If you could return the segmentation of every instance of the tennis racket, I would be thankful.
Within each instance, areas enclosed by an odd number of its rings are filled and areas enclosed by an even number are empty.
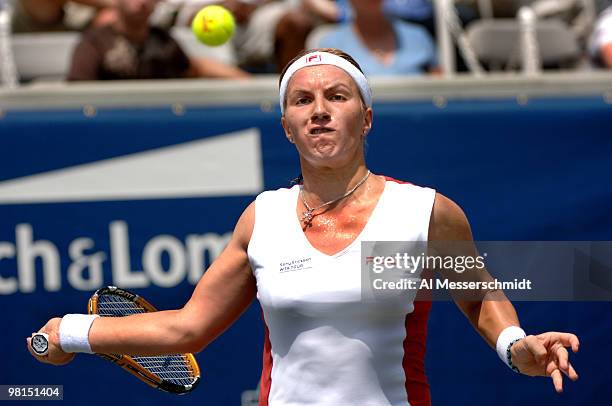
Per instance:
[[[179,354],[153,356],[137,356],[117,354],[96,354],[116,364],[151,386],[170,393],[183,394],[192,391],[200,381],[200,370],[193,353]],[[103,317],[121,317],[139,313],[145,313],[158,311],[151,304],[141,297],[128,291],[113,286],[109,286],[96,291],[88,301],[88,314],[97,314]]]

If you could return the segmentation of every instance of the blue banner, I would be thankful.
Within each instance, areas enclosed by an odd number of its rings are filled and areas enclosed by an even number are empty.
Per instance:
[[[64,385],[64,401],[70,404],[107,405],[111,396],[122,403],[234,405],[248,404],[258,383],[262,364],[263,326],[259,306],[256,302],[231,329],[197,356],[203,371],[201,387],[182,398],[156,391],[98,357],[81,355],[73,363],[59,368],[37,363],[26,351],[25,339],[52,317],[86,310],[87,299],[96,288],[112,284],[140,293],[160,309],[178,308],[186,302],[205,268],[221,253],[241,212],[260,191],[286,186],[299,172],[297,153],[284,136],[277,111],[265,112],[257,106],[205,108],[189,107],[180,115],[163,108],[106,108],[85,116],[81,110],[9,111],[0,121],[0,306],[5,316],[5,329],[0,340],[0,384]],[[436,189],[462,206],[470,221],[476,240],[612,240],[612,107],[599,98],[532,99],[527,105],[518,105],[514,99],[453,101],[440,108],[428,102],[388,102],[375,105],[373,129],[367,140],[367,160],[372,172]],[[579,353],[571,356],[581,380],[565,384],[565,394],[555,394],[550,379],[518,376],[504,366],[452,303],[434,303],[430,318],[426,365],[434,404],[605,404],[612,396],[612,381],[602,361],[611,359],[612,303],[519,303],[515,303],[524,329],[529,332],[566,331],[577,333],[583,343]]]

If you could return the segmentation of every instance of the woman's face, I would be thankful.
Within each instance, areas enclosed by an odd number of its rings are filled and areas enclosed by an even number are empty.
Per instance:
[[[345,166],[357,159],[363,159],[363,139],[371,127],[372,119],[372,109],[364,107],[357,85],[345,71],[333,65],[318,65],[299,69],[289,81],[286,92],[285,113],[281,121],[287,137],[291,142],[295,143],[301,158],[313,166],[333,168]]]

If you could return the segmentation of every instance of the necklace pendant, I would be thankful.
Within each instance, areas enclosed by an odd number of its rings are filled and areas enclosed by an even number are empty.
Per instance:
[[[311,225],[313,217],[313,211],[315,210],[309,209],[302,211],[302,216],[301,221],[307,226]]]
[[[301,222],[303,222],[305,227],[309,227],[312,226],[312,221],[315,215],[314,212],[315,211],[331,205],[345,198],[350,195],[361,185],[367,180],[371,172],[368,170],[365,176],[351,189],[345,193],[341,196],[331,200],[312,208],[309,206],[305,199],[303,186],[301,186],[300,193],[300,197],[305,208],[306,208],[302,213]]]

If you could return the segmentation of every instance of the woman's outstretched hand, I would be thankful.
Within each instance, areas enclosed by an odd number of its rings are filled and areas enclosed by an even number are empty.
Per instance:
[[[517,341],[511,348],[511,354],[512,364],[518,368],[521,373],[531,376],[551,376],[555,390],[560,394],[563,390],[563,383],[562,372],[573,381],[578,380],[578,375],[569,361],[569,355],[566,347],[570,347],[575,354],[579,349],[579,340],[575,334],[559,332],[548,332],[537,335],[530,335],[521,340]]]

